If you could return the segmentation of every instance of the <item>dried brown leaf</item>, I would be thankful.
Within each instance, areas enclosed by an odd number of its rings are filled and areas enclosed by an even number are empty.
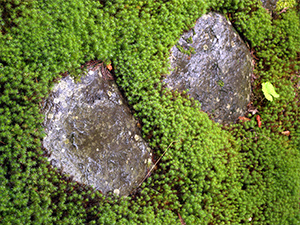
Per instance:
[[[290,135],[290,131],[285,131],[281,132],[283,135],[289,136]]]
[[[239,120],[242,120],[243,122],[247,121],[251,121],[252,120],[246,117],[241,117],[240,115]]]

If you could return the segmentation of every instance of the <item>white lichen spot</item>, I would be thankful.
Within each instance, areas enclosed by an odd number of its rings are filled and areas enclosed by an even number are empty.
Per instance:
[[[121,105],[123,104],[121,99],[120,98],[118,102],[120,106]]]
[[[218,102],[221,100],[217,97],[216,100]]]
[[[203,47],[203,48],[205,51],[208,50],[208,46],[205,44]]]
[[[113,193],[116,195],[119,195],[120,194],[120,190],[118,189],[114,189]]]
[[[229,109],[230,109],[230,104],[227,104],[226,108]]]
[[[47,117],[48,119],[52,119],[53,118],[53,114],[51,113],[49,113]]]
[[[134,138],[136,141],[139,141],[140,137],[139,135],[135,135]]]
[[[97,148],[96,151],[99,151],[99,148]]]
[[[131,167],[131,170],[133,170],[133,167]]]
[[[128,130],[128,135],[131,136],[131,132],[129,131]]]
[[[61,151],[63,154],[65,151],[64,147]]]
[[[67,107],[67,103],[66,102],[62,102],[62,105],[65,109]]]
[[[234,47],[236,46],[234,42],[235,41],[231,41],[231,46]]]
[[[107,93],[110,98],[112,94],[109,90]]]
[[[147,147],[147,150],[150,154],[151,152],[151,148],[149,147]]]
[[[102,78],[102,74],[99,69],[98,74],[98,75],[101,79]]]
[[[150,157],[148,160],[148,167],[150,167],[152,163],[152,159]]]
[[[61,118],[62,112],[59,111],[55,116],[55,120],[59,120]]]
[[[205,34],[205,38],[209,38],[209,36],[206,32]]]
[[[60,102],[59,98],[56,98],[52,101],[56,104]]]
[[[67,89],[66,88],[68,85],[66,81],[61,81],[58,86],[62,89],[61,90]]]
[[[70,91],[67,91],[66,96],[69,97],[72,95],[72,91],[68,90]]]

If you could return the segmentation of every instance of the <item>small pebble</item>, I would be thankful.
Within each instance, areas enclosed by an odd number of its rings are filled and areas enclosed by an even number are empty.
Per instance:
[[[120,193],[119,189],[114,189],[113,193],[116,195],[119,195]]]

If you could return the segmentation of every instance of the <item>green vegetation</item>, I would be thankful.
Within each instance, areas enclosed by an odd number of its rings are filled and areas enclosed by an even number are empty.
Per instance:
[[[224,82],[221,80],[220,80],[217,82],[220,87],[223,87],[224,86]]]
[[[187,50],[179,44],[177,42],[176,46],[181,53],[182,51],[182,53],[190,56],[191,54],[195,54],[196,53],[194,48],[189,46],[189,48]],[[190,40],[189,38],[188,40]]]
[[[296,0],[279,0],[276,5],[276,11],[279,11],[283,9],[288,7],[292,7],[296,6],[297,2],[296,4]]]
[[[300,166],[299,75],[300,44],[299,5],[288,9],[273,20],[258,0],[209,1],[153,0],[148,1],[128,0],[101,1],[95,0],[22,0],[6,0],[0,4],[0,202],[0,224],[181,224],[180,217],[188,224],[296,224],[300,222],[299,204]],[[104,195],[90,187],[76,183],[55,169],[51,169],[41,145],[44,132],[41,125],[43,118],[39,110],[42,101],[63,72],[68,71],[75,76],[79,75],[81,65],[93,59],[111,61],[116,73],[118,85],[123,89],[129,102],[136,112],[135,116],[142,120],[143,134],[158,157],[169,147],[157,168],[133,196],[122,198]],[[185,93],[174,92],[164,88],[161,82],[168,69],[169,50],[178,40],[182,32],[192,27],[196,19],[210,10],[219,11],[226,14],[242,37],[248,42],[257,59],[254,73],[257,78],[253,85],[253,105],[258,109],[262,122],[260,129],[254,115],[249,115],[251,121],[223,127],[213,122],[200,109],[200,104]],[[262,94],[262,82],[272,82],[280,96],[274,101],[267,101]]]
[[[273,101],[273,97],[276,98],[280,97],[279,96],[276,92],[274,86],[269,82],[264,82],[266,83],[262,83],[262,89],[263,93],[267,100],[272,101]]]

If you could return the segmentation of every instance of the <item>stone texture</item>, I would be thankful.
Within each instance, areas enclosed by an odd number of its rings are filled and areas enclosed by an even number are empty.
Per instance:
[[[278,1],[279,0],[261,0],[262,3],[264,8],[269,9],[267,10],[271,10],[271,11],[276,9],[276,5]]]
[[[183,34],[177,45],[172,48],[170,57],[171,67],[171,73],[166,77],[164,81],[169,88],[181,91],[188,89],[190,96],[200,101],[203,110],[210,113],[216,122],[222,123],[233,122],[246,111],[246,107],[249,101],[251,90],[250,78],[253,68],[251,56],[246,46],[225,17],[217,13],[210,13],[198,19],[194,28]]]
[[[146,174],[150,159],[151,154],[150,149],[142,138],[139,130],[136,125],[136,122],[129,109],[124,103],[124,101],[114,81],[104,80],[100,71],[91,71],[78,83],[74,83],[73,79],[69,77],[63,78],[54,88],[44,105],[43,111],[46,117],[44,122],[45,130],[47,135],[43,141],[44,147],[52,152],[50,159],[53,166],[59,168],[63,168],[63,172],[74,176],[74,180],[86,184],[91,185],[105,193],[112,192],[119,195],[127,195],[139,184]]]

